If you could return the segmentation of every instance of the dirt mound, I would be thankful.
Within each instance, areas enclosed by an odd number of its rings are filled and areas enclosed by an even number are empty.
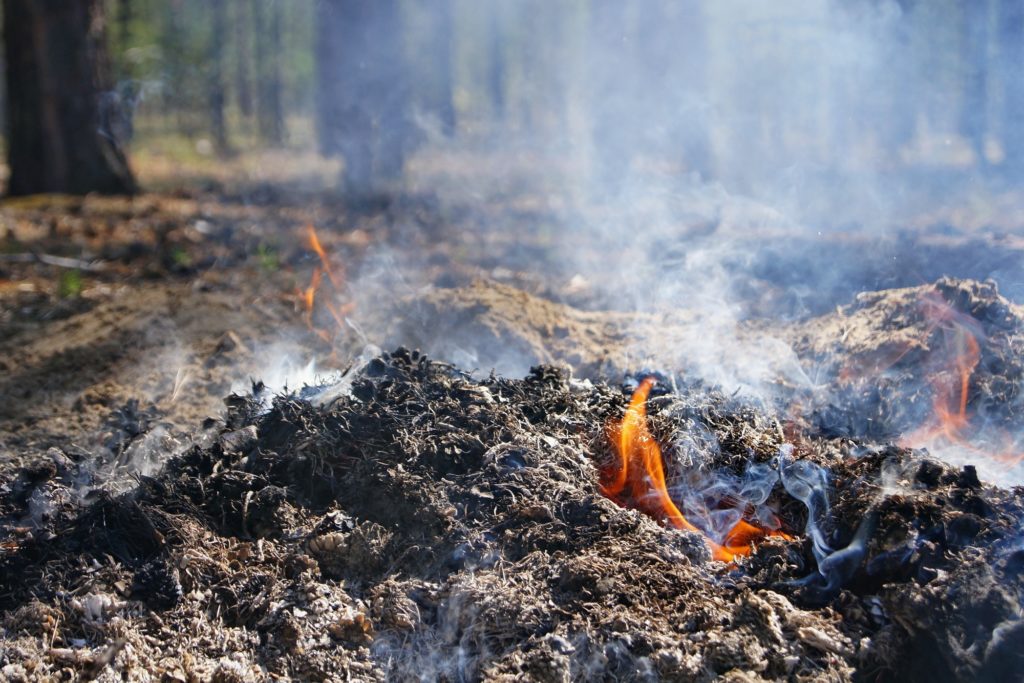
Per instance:
[[[722,395],[688,384],[649,399],[651,431],[665,449],[671,491],[756,474],[762,497],[791,539],[770,538],[737,567],[713,563],[700,535],[669,529],[600,495],[598,470],[612,459],[604,425],[623,416],[629,389],[572,380],[556,368],[540,367],[523,380],[476,379],[403,349],[353,370],[336,386],[264,402],[262,395],[230,398],[227,421],[210,447],[194,448],[120,497],[94,490],[80,505],[79,466],[56,451],[45,467],[23,472],[3,487],[3,623],[8,637],[0,665],[9,680],[60,675],[137,679],[157,673],[177,680],[357,677],[363,679],[708,680],[720,674],[743,680],[794,678],[821,680],[923,678],[967,679],[1019,669],[1021,558],[1016,548],[1021,498],[980,484],[971,469],[956,471],[898,448],[874,449],[804,435],[789,447],[777,421]],[[681,441],[680,435],[700,432],[703,442]]]
[[[983,444],[998,461],[988,472],[1019,466],[1022,451],[1014,441],[1024,412],[1024,309],[999,296],[995,284],[945,278],[927,286],[863,294],[832,314],[793,328],[791,339],[809,373],[818,378],[819,388],[800,398],[817,429],[827,433],[882,440],[902,438],[908,445],[923,445],[947,451],[958,447],[976,460],[984,461],[984,450],[969,444]]]
[[[617,375],[627,366],[626,331],[636,323],[636,315],[620,313],[584,311],[535,296],[516,288],[494,282],[480,280],[467,287],[433,290],[401,304],[403,311],[387,334],[387,342],[414,346],[438,357],[460,360],[460,365],[510,376],[523,375],[526,368],[540,364],[565,363],[583,376],[598,376],[612,368]]]

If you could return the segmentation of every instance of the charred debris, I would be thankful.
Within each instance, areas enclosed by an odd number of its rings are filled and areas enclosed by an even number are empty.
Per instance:
[[[85,464],[54,450],[50,460],[3,485],[2,624],[18,664],[4,669],[7,677],[98,674],[113,656],[144,663],[167,680],[352,677],[362,679],[708,680],[720,675],[732,680],[1001,680],[1021,666],[1024,552],[1019,543],[1022,493],[982,484],[973,467],[954,468],[912,450],[807,432],[796,441],[779,418],[705,386],[662,377],[646,401],[649,431],[663,448],[669,492],[702,533],[675,530],[602,494],[601,475],[617,457],[606,428],[624,415],[637,382],[618,386],[576,379],[554,366],[538,366],[525,379],[475,378],[401,348],[353,368],[334,384],[269,398],[258,383],[251,395],[229,397],[226,419],[198,444],[123,494],[90,488]],[[750,554],[731,563],[712,562],[707,539],[738,516],[783,532],[757,540]]]

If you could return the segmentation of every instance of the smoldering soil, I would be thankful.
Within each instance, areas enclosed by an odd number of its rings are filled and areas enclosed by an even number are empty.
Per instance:
[[[372,679],[401,671],[463,677],[711,676],[781,677],[797,672],[834,678],[931,675],[964,679],[1016,670],[1020,501],[1014,492],[989,486],[967,471],[887,443],[918,413],[899,412],[907,395],[928,406],[918,352],[903,356],[885,381],[836,392],[833,380],[851,362],[868,362],[909,339],[920,350],[934,341],[917,301],[932,290],[983,325],[985,342],[970,399],[1000,428],[1014,423],[1019,408],[1020,308],[990,284],[951,279],[922,285],[907,273],[884,282],[915,287],[864,295],[797,292],[769,254],[780,235],[747,246],[759,267],[738,270],[734,292],[760,295],[716,330],[731,339],[720,355],[740,378],[769,339],[788,349],[737,396],[698,381],[707,355],[686,353],[695,340],[710,341],[703,302],[662,296],[640,312],[615,298],[615,287],[564,261],[544,226],[565,217],[542,202],[500,216],[429,197],[405,199],[368,214],[326,204],[242,206],[199,197],[85,201],[8,209],[23,240],[46,253],[68,242],[104,261],[104,270],[85,272],[79,295],[58,295],[59,272],[42,262],[4,262],[3,308],[4,559],[9,575],[22,576],[3,593],[9,675],[130,676],[161,669],[171,677],[324,676],[341,670]],[[599,469],[610,456],[605,424],[622,413],[629,394],[617,381],[646,367],[675,374],[674,390],[652,402],[652,425],[671,458],[680,414],[716,437],[704,467],[736,474],[750,461],[770,465],[785,440],[832,474],[830,545],[848,547],[866,517],[878,526],[840,591],[799,583],[817,572],[802,505],[777,488],[773,502],[794,541],[768,540],[736,570],[708,565],[702,544],[602,498]],[[317,355],[322,378],[341,371],[370,343],[419,346],[441,365],[406,351],[363,365],[348,378],[353,392],[325,409],[291,397],[262,412],[243,397],[225,414],[223,396],[266,374],[285,337],[299,367]],[[335,295],[357,302],[352,324],[328,344],[305,327],[298,297],[316,263],[301,238],[306,221],[315,221],[331,257],[345,267],[348,285]],[[729,225],[681,221],[661,231],[680,245],[641,263],[643,275],[668,273],[684,252]],[[955,239],[903,236],[908,251],[930,243],[955,275],[965,243],[983,252],[1005,247],[965,229]],[[869,264],[845,281],[849,290],[875,290],[878,264]],[[789,310],[788,320],[764,318],[766,310]],[[837,232],[823,239],[841,251],[845,238]],[[475,236],[455,251],[456,235]]]

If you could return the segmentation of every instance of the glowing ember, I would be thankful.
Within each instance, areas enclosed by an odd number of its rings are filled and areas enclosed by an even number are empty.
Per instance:
[[[649,393],[655,382],[654,377],[647,377],[634,393],[622,421],[608,425],[608,436],[618,455],[618,461],[602,473],[602,493],[621,505],[639,510],[657,520],[666,522],[675,528],[704,533],[687,520],[672,500],[667,491],[661,450],[647,427],[646,404]],[[763,530],[741,519],[726,535],[724,546],[705,537],[715,559],[731,563],[737,556],[747,556],[751,551],[751,544],[767,535],[786,536],[780,532]]]

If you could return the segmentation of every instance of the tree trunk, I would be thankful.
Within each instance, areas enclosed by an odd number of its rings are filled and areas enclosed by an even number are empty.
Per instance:
[[[123,53],[127,48],[131,46],[131,27],[134,15],[133,8],[133,4],[134,0],[119,0],[117,7],[117,24],[118,28],[117,35],[119,43],[119,51]],[[122,70],[127,73],[129,69],[126,68]]]
[[[8,114],[8,162],[11,174],[8,191],[12,196],[46,192],[87,193],[132,193],[136,188],[119,135],[124,114],[118,98],[109,88],[109,72],[103,32],[102,2],[98,0],[3,0],[3,15]]]
[[[225,117],[224,46],[224,38],[227,24],[226,9],[226,0],[208,0],[208,6],[212,14],[212,22],[209,49],[208,79],[207,88],[211,132],[217,153],[222,156],[229,153],[229,145]]]
[[[400,177],[412,135],[409,113],[410,91],[408,73],[402,54],[400,0],[323,0],[317,4],[317,129],[321,151],[327,155],[341,155],[344,161],[343,181],[346,192],[357,197],[378,194]]]
[[[257,126],[260,136],[264,141],[274,145],[282,144],[284,140],[284,122],[282,103],[282,89],[280,63],[282,50],[281,31],[281,11],[280,4],[276,2],[267,4],[264,0],[254,0],[253,5],[254,30],[256,38],[256,52],[258,88]]]
[[[984,167],[987,163],[985,144],[987,135],[988,111],[988,85],[989,65],[988,61],[990,4],[987,0],[975,0],[964,5],[964,45],[965,87],[961,107],[960,127],[962,133],[969,143],[974,153],[976,165]]]
[[[241,116],[247,119],[252,117],[254,110],[251,76],[251,40],[252,36],[251,23],[252,15],[247,11],[249,6],[246,0],[236,0],[234,21],[235,37],[235,88],[238,108]]]
[[[1024,6],[1017,0],[1001,0],[999,10],[999,47],[1003,93],[1003,104],[1001,114],[1001,129],[1002,144],[1005,156],[1004,164],[1006,169],[1015,175],[1024,172],[1024,99],[1024,78],[1021,73],[1024,68]]]
[[[487,92],[491,104],[492,114],[496,122],[500,123],[504,122],[506,114],[506,54],[507,32],[502,25],[501,6],[497,3],[491,3],[487,5],[488,35],[489,50],[486,77]]]
[[[187,90],[185,86],[185,30],[183,24],[183,8],[181,4],[168,2],[163,7],[163,30],[160,36],[161,50],[165,81],[162,85],[163,114],[173,117],[174,125],[178,131],[193,135],[192,125],[187,121],[183,110],[187,106],[184,98]]]

